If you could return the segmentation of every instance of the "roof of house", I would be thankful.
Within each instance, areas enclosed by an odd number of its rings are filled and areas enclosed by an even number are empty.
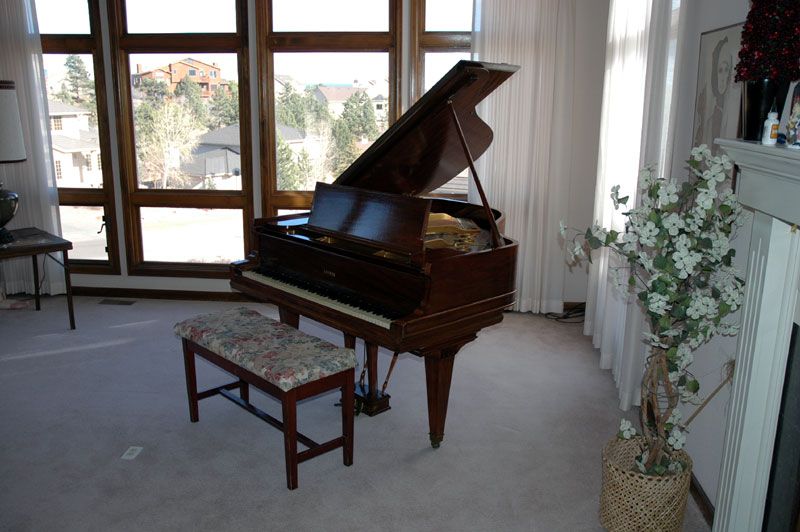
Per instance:
[[[53,133],[52,136],[52,146],[54,150],[64,153],[85,153],[99,150],[99,143],[97,137],[92,135],[83,135],[79,138]]]
[[[55,100],[48,100],[49,116],[71,115],[78,114],[90,114],[90,111],[84,108],[74,105],[65,103]]]
[[[189,57],[188,57],[177,61],[176,62],[176,63],[183,62],[181,63],[186,63],[191,65],[198,64],[208,66],[216,69],[220,69],[221,68],[217,65],[212,64],[197,60],[193,58]]]
[[[338,102],[345,101],[355,94],[361,92],[365,92],[364,88],[348,86],[331,86],[319,85],[316,90],[327,102]]]
[[[190,160],[181,164],[181,170],[186,173],[193,176],[226,175],[234,174],[241,169],[241,161],[240,154],[228,148],[219,148],[201,152],[195,152]]]
[[[302,130],[280,123],[276,123],[276,129],[278,134],[284,141],[288,142],[297,141],[301,141],[305,138],[305,134]]]
[[[235,124],[218,129],[209,131],[200,136],[198,143],[202,145],[208,145],[232,147],[239,148],[240,146],[240,129],[238,124]]]

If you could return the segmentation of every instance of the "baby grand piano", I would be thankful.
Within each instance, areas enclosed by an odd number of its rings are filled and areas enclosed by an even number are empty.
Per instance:
[[[477,115],[474,107],[519,68],[512,65],[461,61],[365,151],[333,184],[317,183],[311,212],[255,220],[252,228],[258,248],[245,259],[231,264],[231,287],[255,298],[277,304],[282,322],[298,327],[300,314],[344,332],[344,345],[355,348],[356,337],[365,342],[367,381],[357,388],[357,399],[366,414],[374,415],[389,408],[389,396],[377,386],[377,355],[379,345],[397,353],[410,352],[425,359],[430,444],[438,448],[443,436],[454,358],[461,347],[476,338],[478,330],[502,321],[504,312],[513,302],[517,243],[499,234],[503,215],[489,207],[476,177],[476,183],[484,204],[476,205],[456,200],[421,197],[470,167],[491,143],[493,132]]]

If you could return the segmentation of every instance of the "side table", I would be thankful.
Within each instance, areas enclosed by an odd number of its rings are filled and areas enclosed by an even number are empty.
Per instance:
[[[68,260],[68,251],[73,247],[71,242],[37,228],[31,227],[10,231],[14,238],[10,243],[0,244],[0,260],[24,256],[31,256],[33,265],[35,293],[35,299],[36,311],[40,310],[39,276],[37,255],[43,254],[61,265],[64,270],[70,327],[75,330],[75,325],[69,265]],[[63,263],[49,253],[62,251],[63,257]]]

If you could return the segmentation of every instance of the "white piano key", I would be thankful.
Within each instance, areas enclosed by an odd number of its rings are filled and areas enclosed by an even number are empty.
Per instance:
[[[251,271],[245,271],[241,275],[254,281],[302,298],[309,300],[326,307],[360,319],[386,329],[390,329],[392,320],[380,315],[369,312],[336,300],[301,288],[287,283],[283,281]]]

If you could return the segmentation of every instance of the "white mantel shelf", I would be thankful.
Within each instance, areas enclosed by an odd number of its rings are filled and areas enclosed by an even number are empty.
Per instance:
[[[717,143],[740,168],[736,193],[741,203],[757,211],[763,212],[790,224],[800,225],[800,150],[791,149],[781,146],[764,146],[757,142],[736,140],[718,139]]]
[[[792,325],[800,311],[797,306],[800,286],[800,182],[800,151],[735,140],[717,139],[717,143],[739,167],[737,194],[741,203],[754,212],[754,217],[735,370],[726,428],[718,493],[715,507],[714,532],[761,532]]]

